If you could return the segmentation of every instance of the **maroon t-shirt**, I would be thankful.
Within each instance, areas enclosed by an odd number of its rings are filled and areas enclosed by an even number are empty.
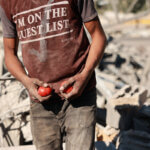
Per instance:
[[[84,22],[90,21],[96,17],[97,13],[94,7],[93,0],[39,0],[0,0],[0,14],[2,22],[3,30],[3,36],[8,38],[10,37],[12,38],[18,36],[22,49],[23,62],[28,72],[28,75],[33,78],[37,78],[42,81],[53,84],[54,89],[56,93],[59,93],[59,89],[61,82],[78,73],[81,72],[84,67],[87,57],[89,51],[90,45],[85,32],[83,25]],[[87,89],[95,86],[95,77],[94,72],[92,77],[88,84]]]

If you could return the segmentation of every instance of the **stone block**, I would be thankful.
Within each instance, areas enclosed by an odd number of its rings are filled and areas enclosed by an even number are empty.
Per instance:
[[[144,119],[140,118],[134,118],[133,120],[133,124],[134,128],[133,126],[134,130],[144,131],[150,133],[150,120],[146,119],[142,118]]]
[[[1,146],[5,147],[14,145],[17,146],[20,144],[20,130],[19,132],[20,126],[20,122],[19,120],[13,121],[9,119],[6,120],[2,122],[4,123],[0,124],[0,146],[3,147]]]
[[[110,101],[111,102],[111,106],[112,105],[118,109],[126,108],[131,106],[140,107],[144,104],[147,98],[147,94],[148,92],[145,88],[137,86],[132,86],[132,87],[128,85],[126,86],[119,91],[114,95],[113,96]]]
[[[115,146],[111,143],[107,142],[108,143],[104,142],[96,142],[95,145],[95,150],[116,150]]]
[[[96,133],[97,141],[112,142],[116,140],[116,138],[118,135],[120,131],[121,130],[117,130],[113,128],[108,126],[104,127],[98,124],[96,126]]]
[[[117,129],[126,130],[127,130],[131,127],[133,115],[135,110],[134,108],[130,108],[123,110],[118,110],[113,107],[109,102],[106,107],[107,107],[106,123],[108,125]]]
[[[146,101],[147,95],[147,90],[142,87],[134,86],[132,87],[128,85],[124,87],[114,95],[113,96],[108,102],[106,106],[107,110],[106,120],[106,124],[107,124],[115,128],[118,128],[122,130],[126,130],[130,128],[134,114],[144,103]]]
[[[149,150],[150,148],[150,134],[149,134],[145,132],[131,130],[129,131],[125,131],[121,134],[119,139],[118,140],[117,144],[118,150]]]

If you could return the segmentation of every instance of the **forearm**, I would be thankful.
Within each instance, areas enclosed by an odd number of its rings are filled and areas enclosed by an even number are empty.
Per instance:
[[[7,54],[6,56],[5,54],[5,63],[8,70],[16,79],[23,83],[24,83],[24,82],[28,77],[26,74],[26,73],[21,63],[17,57],[17,56],[11,54]]]
[[[14,38],[10,39],[12,38],[4,38],[4,42],[5,58],[5,63],[8,70],[14,77],[25,85],[25,82],[28,78],[29,80],[29,78],[26,73],[22,64],[18,58],[17,54],[18,48],[18,40]]]
[[[97,65],[100,61],[103,55],[106,44],[106,37],[104,32],[100,24],[100,22],[96,22],[96,26],[99,26],[95,28],[89,28],[89,30],[91,33],[92,41],[89,52],[86,62],[85,67],[83,71],[84,72],[89,74],[93,74],[92,73]]]

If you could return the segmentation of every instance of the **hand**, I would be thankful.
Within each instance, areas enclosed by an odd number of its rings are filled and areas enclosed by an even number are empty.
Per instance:
[[[51,96],[51,95],[43,97],[38,94],[38,90],[39,86],[47,87],[51,85],[50,84],[44,83],[45,82],[39,80],[35,78],[28,78],[25,82],[24,84],[28,91],[32,99],[36,102],[42,102],[49,99]]]
[[[82,73],[84,72],[80,73],[68,79],[60,88],[60,92],[63,97],[68,100],[72,100],[76,98],[77,97],[81,96],[81,95],[87,84],[91,76],[91,72],[90,74],[88,73]],[[63,91],[68,87],[70,86],[73,86],[73,88],[71,92],[69,93],[64,93]]]

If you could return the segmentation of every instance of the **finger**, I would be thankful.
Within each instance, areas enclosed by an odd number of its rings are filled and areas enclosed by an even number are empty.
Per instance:
[[[41,81],[38,79],[33,79],[33,83],[36,85],[41,86],[43,85],[43,81]]]
[[[69,93],[64,93],[62,90],[61,94],[64,98],[69,100],[76,96],[77,94],[76,90],[73,88],[73,90]]]
[[[32,95],[31,100],[37,103],[39,103],[39,100],[33,96]]]
[[[67,94],[62,91],[60,93],[63,98],[66,99],[67,95]]]
[[[74,78],[71,78],[68,80],[62,85],[61,86],[59,90],[62,91],[63,91],[69,86],[74,85],[72,84],[76,81],[75,80]]]
[[[49,98],[50,100],[51,95],[43,97],[39,96],[38,99],[40,102],[47,101]]]
[[[44,87],[48,87],[50,85],[47,83],[43,83],[42,87],[43,86]]]
[[[49,83],[48,82],[48,86],[53,89],[53,84]]]
[[[41,102],[45,100],[48,100],[51,96],[52,95],[45,96],[43,97],[39,95],[37,89],[35,88],[33,88],[31,92],[33,96],[34,97],[36,97],[34,98]]]
[[[42,97],[41,96],[40,102],[46,101],[46,100],[50,99],[51,95],[48,96]]]

